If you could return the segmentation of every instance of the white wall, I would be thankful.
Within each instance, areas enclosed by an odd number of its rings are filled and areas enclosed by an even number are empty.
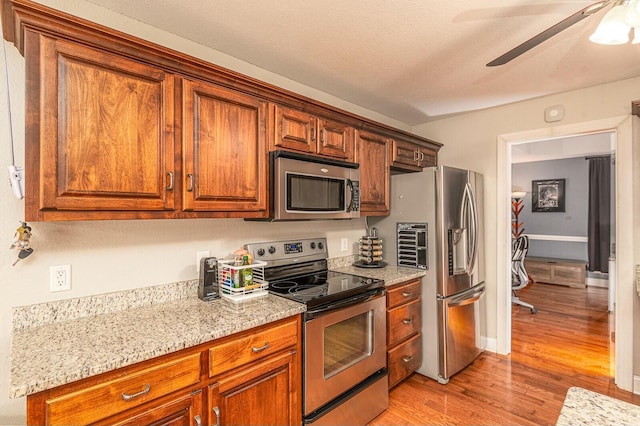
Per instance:
[[[4,176],[0,188],[0,235],[5,249],[0,251],[0,361],[0,425],[24,423],[25,399],[8,399],[11,307],[157,285],[196,278],[195,259],[196,251],[210,250],[212,255],[223,256],[246,243],[293,237],[327,236],[330,257],[352,254],[353,243],[364,233],[364,220],[308,222],[304,223],[269,223],[245,222],[239,219],[218,219],[72,222],[56,223],[31,223],[33,230],[32,245],[35,253],[12,268],[17,252],[7,249],[24,214],[24,202],[14,198]],[[240,61],[233,58],[79,0],[50,0],[42,3],[175,49],[304,95],[407,131],[409,126]],[[7,44],[17,165],[24,165],[24,61],[13,45]],[[7,104],[4,87],[4,69],[0,73],[3,90],[0,99],[0,164],[4,174],[10,162]],[[70,264],[72,269],[72,291],[52,294],[48,291],[49,265]],[[340,252],[340,240],[343,236],[350,240],[350,251]]]
[[[415,133],[427,136],[444,144],[439,156],[439,163],[474,169],[485,175],[485,217],[488,295],[487,302],[489,338],[498,338],[498,330],[504,325],[498,323],[498,300],[504,297],[496,293],[499,272],[507,260],[498,260],[496,254],[499,250],[498,226],[505,226],[497,221],[507,217],[505,201],[505,212],[498,211],[499,197],[506,197],[506,194],[498,194],[498,140],[499,135],[512,134],[539,129],[551,129],[572,124],[597,121],[613,117],[628,116],[631,111],[631,102],[640,99],[640,77],[594,87],[466,114],[424,124],[413,128]],[[550,124],[544,122],[544,109],[552,105],[564,105],[566,114],[564,121]],[[623,248],[620,241],[618,252],[624,249],[629,250],[634,262],[638,261],[635,248],[640,242],[637,236],[634,241]],[[625,279],[629,281],[629,270],[634,269],[630,261],[628,265],[619,265],[625,272]],[[633,308],[637,317],[638,304],[637,297],[628,293],[627,298],[633,297]],[[631,165],[626,171],[619,167],[618,173],[622,176],[631,176]],[[627,216],[634,199],[624,198]],[[632,282],[619,283],[627,289],[631,289]],[[633,318],[623,318],[626,324],[633,324]],[[552,138],[554,134],[547,134],[545,138]],[[502,282],[503,289],[509,288]],[[636,359],[639,350],[635,349]],[[632,144],[627,140],[627,147]],[[624,135],[630,139],[632,135]]]

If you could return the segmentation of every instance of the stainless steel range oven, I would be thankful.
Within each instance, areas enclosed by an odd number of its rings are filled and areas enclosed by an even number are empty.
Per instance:
[[[245,246],[257,259],[267,262],[265,269],[265,278],[269,283],[269,292],[307,304],[307,310],[304,315],[303,336],[303,418],[305,424],[322,425],[348,424],[353,425],[365,425],[388,407],[388,385],[386,363],[386,311],[384,282],[380,280],[327,271],[327,249],[326,238],[314,238],[251,244]]]

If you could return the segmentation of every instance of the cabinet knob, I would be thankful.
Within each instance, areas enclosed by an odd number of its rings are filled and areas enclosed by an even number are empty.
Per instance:
[[[403,292],[402,295],[404,297],[410,297],[412,294],[412,292],[408,291],[410,292]]]
[[[215,424],[216,426],[220,426],[220,411],[218,406],[216,406],[212,408],[212,410],[214,413],[216,418],[216,422]]]
[[[259,347],[252,347],[252,351],[255,353],[257,353],[267,349],[268,347],[269,349],[269,342],[267,341],[263,346]]]
[[[187,176],[189,180],[188,187],[187,186],[187,191],[192,192],[193,190],[194,178],[193,174],[189,173]]]
[[[414,358],[411,356],[405,356],[402,358],[403,362],[407,363],[411,361]]]
[[[403,318],[402,323],[406,325],[407,324],[411,324],[413,320],[412,318],[407,318],[409,319],[404,319]]]
[[[145,384],[145,388],[141,391],[133,394],[128,394],[124,392],[122,394],[122,399],[125,401],[129,401],[137,397],[145,394],[149,392],[151,388],[150,384]]]
[[[173,190],[174,186],[174,176],[173,172],[169,171],[170,172],[167,172],[169,179],[169,183],[166,189],[169,190]]]

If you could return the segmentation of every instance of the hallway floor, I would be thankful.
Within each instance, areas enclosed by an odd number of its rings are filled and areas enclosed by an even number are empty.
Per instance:
[[[555,424],[569,387],[576,386],[640,405],[640,396],[617,389],[613,382],[613,345],[609,343],[613,324],[613,316],[607,312],[607,289],[588,287],[584,289],[537,283],[533,283],[518,293],[522,300],[532,303],[538,310],[538,314],[531,314],[529,308],[513,305],[512,338],[512,352],[509,357],[485,352],[471,365],[453,377],[446,386],[416,373],[390,391],[390,408],[372,421],[371,425],[431,424],[446,425],[551,425]]]

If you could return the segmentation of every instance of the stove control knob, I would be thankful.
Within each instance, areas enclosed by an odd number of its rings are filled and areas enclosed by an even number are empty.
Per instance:
[[[257,255],[260,256],[264,256],[265,252],[266,251],[262,248],[259,248],[257,251]]]
[[[315,249],[316,248],[316,244],[315,242],[311,242],[310,245],[311,249]]]
[[[274,254],[276,252],[276,248],[274,246],[270,246],[268,249],[268,251],[270,254]]]
[[[324,244],[321,242],[318,243],[318,248],[321,250],[325,249],[324,248]]]

